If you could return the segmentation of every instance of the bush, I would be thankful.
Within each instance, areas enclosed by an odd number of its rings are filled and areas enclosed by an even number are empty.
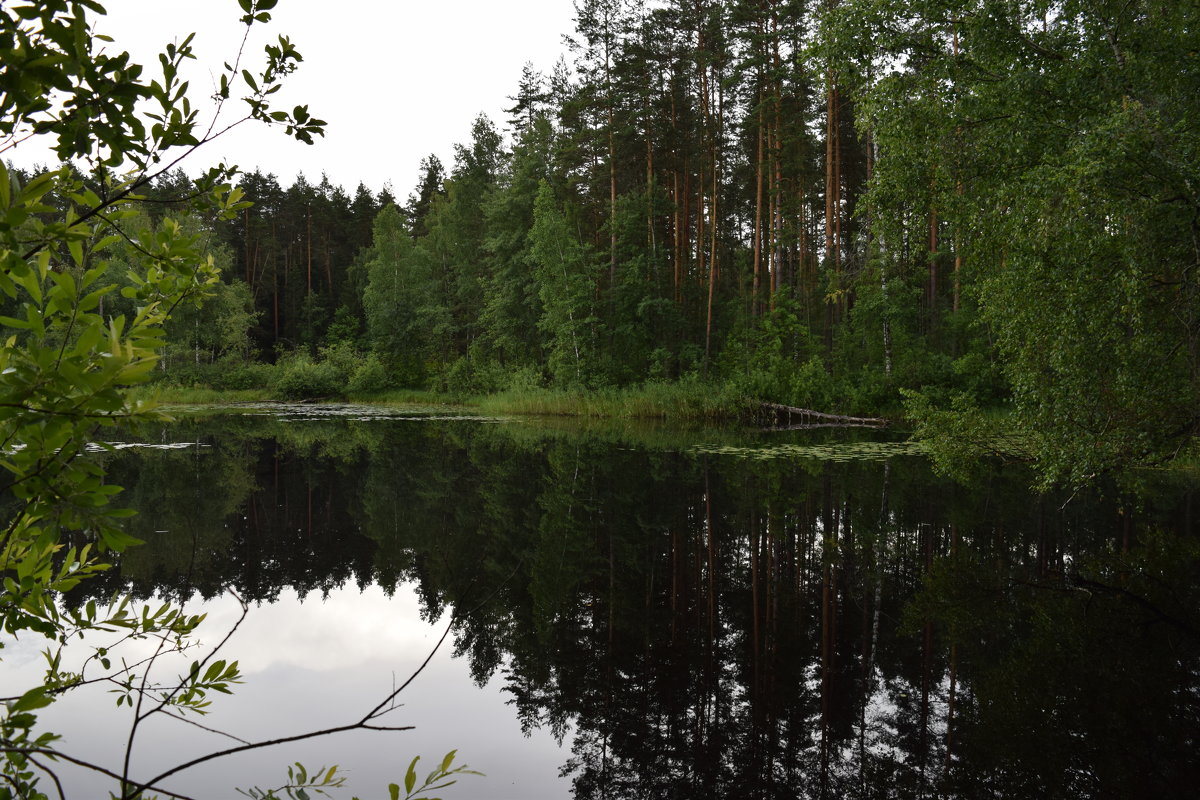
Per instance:
[[[275,386],[276,392],[285,399],[300,400],[308,400],[341,397],[347,384],[331,361],[313,362],[307,355],[294,356],[294,357],[277,367],[278,375]]]
[[[505,387],[507,376],[504,367],[493,362],[463,357],[454,361],[439,375],[437,388],[446,394],[459,397],[493,393]]]
[[[263,389],[270,387],[276,382],[276,370],[272,365],[254,362],[245,362],[238,360],[221,361],[214,365],[218,368],[211,373],[211,383],[213,388],[228,390],[240,390]]]
[[[540,389],[545,386],[545,377],[541,369],[535,366],[522,366],[513,368],[508,373],[505,381],[504,390],[513,392],[530,391]]]
[[[1031,456],[1027,441],[1011,427],[1014,419],[985,414],[969,394],[958,392],[951,393],[947,402],[922,392],[902,389],[905,417],[915,427],[914,438],[922,442],[937,471],[961,483],[969,483],[979,475],[984,456],[996,456],[1008,459],[1028,460]]]
[[[362,360],[355,370],[348,383],[348,391],[353,394],[373,394],[393,387],[392,378],[376,354],[372,353]]]
[[[344,387],[363,363],[363,357],[352,345],[346,342],[336,344],[320,348],[318,363],[328,365],[334,372]]]
[[[197,364],[189,358],[178,358],[169,360],[164,359],[160,361],[151,378],[156,383],[186,387],[192,387],[198,385],[207,385],[210,378],[209,364]]]

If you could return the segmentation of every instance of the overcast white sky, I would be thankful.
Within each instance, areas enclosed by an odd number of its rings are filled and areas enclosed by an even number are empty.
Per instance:
[[[261,65],[262,45],[285,33],[306,59],[277,98],[281,109],[306,102],[314,115],[329,122],[326,137],[310,147],[251,123],[203,149],[189,166],[192,174],[225,158],[247,171],[257,167],[275,174],[288,186],[300,171],[315,182],[323,172],[352,193],[360,180],[376,193],[389,181],[400,201],[416,186],[420,159],[433,152],[450,168],[454,143],[468,141],[472,120],[482,111],[502,126],[525,61],[548,74],[564,51],[562,36],[573,31],[574,8],[571,0],[280,0],[269,25],[256,26],[244,65]],[[237,0],[106,0],[107,16],[97,21],[96,29],[115,38],[114,44],[157,73],[155,55],[168,42],[196,32],[197,69],[190,74],[194,101],[212,95],[217,67],[233,58],[244,30]],[[26,145],[5,154],[22,167],[47,160],[43,151]]]

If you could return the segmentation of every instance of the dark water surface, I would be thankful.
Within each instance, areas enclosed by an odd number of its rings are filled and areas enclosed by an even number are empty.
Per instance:
[[[536,798],[1189,797],[1200,783],[1200,546],[1196,481],[1161,473],[1092,493],[1035,495],[1028,474],[1014,466],[984,470],[970,487],[938,478],[911,448],[843,432],[699,433],[562,426],[356,411],[188,417],[148,436],[153,444],[193,443],[176,449],[133,448],[104,456],[125,503],[141,510],[132,531],[145,541],[89,592],[219,598],[226,586],[264,607],[280,598],[293,610],[268,626],[300,642],[312,630],[327,630],[297,663],[346,654],[321,673],[320,690],[292,688],[281,672],[245,701],[280,691],[279,704],[337,708],[343,688],[376,680],[385,695],[392,678],[385,665],[364,678],[354,643],[379,647],[417,627],[405,657],[427,652],[440,630],[416,619],[453,621],[453,658],[436,661],[411,702],[425,707],[413,737],[386,745],[391,781],[399,778],[411,752],[433,757],[457,745],[462,759],[488,773],[447,791],[446,798],[519,796]],[[383,784],[353,785],[364,798]],[[260,753],[260,764],[294,761]],[[322,750],[339,761],[336,740]]]

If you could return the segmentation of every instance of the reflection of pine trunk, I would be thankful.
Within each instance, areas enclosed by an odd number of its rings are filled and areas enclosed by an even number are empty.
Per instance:
[[[764,612],[764,625],[762,692],[764,703],[764,716],[767,726],[768,741],[765,768],[768,785],[772,785],[774,772],[769,765],[777,748],[779,731],[776,722],[776,713],[774,683],[776,652],[776,606],[778,595],[777,555],[778,530],[773,524],[773,513],[769,505],[767,513],[765,533],[767,582]]]
[[[760,636],[759,615],[760,601],[759,546],[759,536],[757,515],[752,512],[750,524],[751,617],[751,660],[752,664],[751,675],[751,694],[755,717],[757,720],[760,682]]]
[[[831,571],[828,552],[823,554],[824,563],[822,577],[821,701],[820,746],[820,769],[821,795],[826,796],[828,788],[829,749],[830,697],[831,688],[832,628]]]
[[[705,721],[704,736],[699,743],[708,751],[708,742],[714,735],[713,731],[717,730],[722,696],[719,671],[720,655],[718,645],[718,604],[717,546],[708,469],[707,463],[705,469],[706,523],[707,540],[706,544],[707,564],[706,590],[707,626],[706,645],[707,659],[704,684],[705,691],[702,714]]]
[[[671,625],[671,641],[674,646],[678,641],[678,616],[681,605],[681,593],[682,587],[680,577],[683,564],[680,542],[679,526],[675,525],[671,532]]]
[[[832,506],[832,479],[827,465],[823,483],[823,525],[821,615],[821,691],[820,752],[820,774],[821,796],[827,796],[829,784],[830,728],[831,717],[833,656],[835,615],[834,610],[833,582],[834,578],[833,555],[837,543],[838,515],[840,508]]]
[[[750,647],[750,697],[749,766],[754,785],[760,785],[765,771],[762,741],[766,715],[765,708],[767,703],[762,686],[763,657],[761,622],[761,588],[762,578],[760,553],[762,536],[760,530],[760,520],[756,510],[751,510],[749,524],[749,546],[748,553],[750,573],[750,622],[751,626]]]
[[[956,643],[952,643],[950,649],[949,684],[945,745],[946,749],[945,760],[945,769],[948,773],[952,763],[954,740],[954,719],[956,699],[958,657]]]
[[[717,617],[716,550],[715,534],[713,528],[713,518],[708,469],[706,464],[705,471],[706,529],[707,573],[706,582],[707,594],[706,603],[707,613],[708,651],[709,661],[708,668],[711,674],[715,673],[715,652]]]
[[[929,753],[930,692],[931,688],[933,636],[933,621],[927,621],[923,629],[920,722],[918,751],[920,772],[920,784],[923,790],[926,784],[926,771]],[[924,531],[924,554],[925,558],[924,571],[927,576],[932,569],[934,532],[931,526]]]
[[[865,642],[862,699],[860,707],[859,769],[860,778],[865,778],[866,756],[866,710],[875,691],[874,663],[878,645],[881,614],[881,607],[884,561],[889,514],[890,462],[885,462],[881,495],[881,507],[874,541],[871,567],[874,572],[875,582],[871,604],[871,617],[868,636]],[[867,604],[864,603],[864,630],[868,629],[865,620]]]
[[[1047,575],[1047,563],[1048,559],[1047,552],[1048,547],[1045,514],[1045,502],[1039,501],[1038,511],[1036,557],[1037,569],[1037,576],[1039,580],[1045,579]]]
[[[954,720],[956,697],[958,656],[957,643],[952,641],[950,648],[949,683],[945,745],[946,749],[944,770],[949,771],[952,762],[953,748]],[[951,524],[951,559],[956,562],[958,549],[958,529],[956,524]]]
[[[603,777],[602,785],[607,784],[608,766],[608,737],[614,726],[612,721],[615,698],[614,673],[615,652],[614,641],[614,618],[616,597],[615,584],[615,553],[613,539],[610,532],[608,539],[608,556],[609,568],[608,582],[607,637],[605,676],[604,721],[604,738],[602,748],[602,758],[601,773]]]
[[[780,531],[775,523],[773,510],[769,505],[766,520],[765,536],[767,551],[766,556],[767,578],[764,629],[765,627],[765,647],[768,671],[766,688],[769,694],[771,689],[771,669],[775,652],[779,596],[779,559]]]
[[[932,665],[932,649],[933,627],[932,622],[926,622],[923,632],[921,694],[919,744],[918,749],[920,773],[920,785],[925,788],[929,745],[928,741],[930,710],[930,689]]]
[[[869,652],[868,677],[873,683],[873,665],[879,637],[884,567],[884,558],[886,551],[889,514],[889,493],[890,463],[885,461],[879,527],[876,539],[874,566],[875,572],[875,582]]]

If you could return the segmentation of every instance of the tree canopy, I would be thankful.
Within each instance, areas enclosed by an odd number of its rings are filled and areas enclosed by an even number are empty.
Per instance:
[[[259,205],[223,228],[222,239],[256,302],[255,344],[267,357],[283,348],[317,352],[335,316],[369,336],[357,343],[393,367],[392,383],[479,393],[523,386],[626,386],[657,380],[702,378],[737,395],[846,413],[888,413],[995,443],[997,431],[984,411],[1003,410],[1010,454],[1037,458],[1046,481],[1086,482],[1105,471],[1167,459],[1196,434],[1200,393],[1197,215],[1198,70],[1195,5],[1162,1],[997,3],[986,0],[845,0],[837,3],[580,1],[571,55],[547,75],[528,64],[517,81],[507,140],[487,118],[478,118],[447,170],[434,155],[426,159],[402,219],[386,211],[387,231],[368,241],[369,220],[387,204],[362,197],[347,214],[346,193],[301,181],[286,191],[272,177],[251,173],[240,185]],[[413,291],[393,302],[394,319],[370,315],[386,276],[402,276]],[[397,223],[406,229],[413,247],[393,248]],[[383,324],[414,326],[381,338]]]

